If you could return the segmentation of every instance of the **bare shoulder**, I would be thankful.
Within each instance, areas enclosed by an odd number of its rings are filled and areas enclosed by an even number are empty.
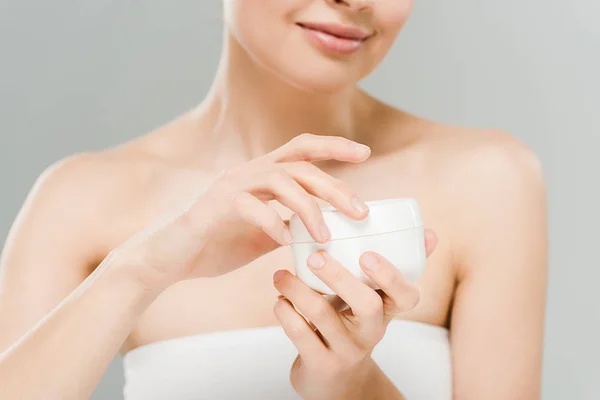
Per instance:
[[[494,129],[476,129],[454,128],[451,133],[455,136],[454,141],[457,145],[462,162],[456,163],[460,167],[476,167],[482,177],[501,177],[512,179],[539,179],[542,170],[540,161],[535,153],[523,142],[505,131]]]
[[[42,174],[38,180],[38,184],[60,188],[60,193],[88,197],[104,201],[117,194],[127,197],[151,182],[160,174],[162,165],[158,157],[150,153],[145,152],[143,147],[136,143],[132,142],[119,146],[101,151],[80,153],[65,158],[49,166]]]
[[[375,143],[383,153],[392,153],[395,159],[399,154],[408,155],[411,160],[426,168],[427,172],[442,178],[452,177],[452,185],[460,181],[470,184],[479,183],[483,185],[488,184],[490,179],[506,179],[515,181],[524,181],[528,180],[538,181],[542,179],[541,163],[532,150],[523,142],[509,133],[498,129],[480,129],[442,124],[384,105],[378,108],[378,113],[370,124],[388,134],[375,136]]]
[[[98,265],[112,249],[116,237],[123,238],[125,224],[131,224],[141,208],[132,206],[153,183],[156,167],[128,145],[117,149],[73,155],[57,162],[45,169],[35,182],[10,231],[4,247],[0,261],[1,276],[0,283],[0,315],[12,321],[8,329],[0,335],[0,349],[13,342],[45,315],[80,284]]]
[[[441,200],[437,204],[444,217],[452,237],[454,252],[459,258],[483,258],[483,254],[491,254],[505,246],[509,250],[509,240],[526,242],[543,251],[546,232],[546,191],[542,166],[539,158],[525,143],[508,133],[497,129],[476,129],[447,126],[421,120],[423,129],[418,142],[422,148],[427,168],[427,177],[431,179],[431,191]],[[537,238],[534,246],[533,239],[525,239],[527,235]],[[519,246],[512,243],[513,248]]]
[[[463,196],[477,193],[502,194],[515,196],[523,195],[543,188],[543,173],[540,159],[525,143],[509,133],[498,129],[479,129],[441,124],[413,116],[404,116],[404,130],[409,131],[412,138],[409,148],[421,156],[423,165],[437,187],[446,191],[450,197],[463,201]],[[501,201],[491,195],[487,201]]]
[[[439,176],[443,178],[445,183],[441,186],[458,201],[469,203],[468,197],[494,205],[507,202],[507,197],[513,199],[523,199],[528,196],[539,196],[544,190],[544,182],[542,164],[537,155],[523,142],[507,132],[496,129],[475,129],[460,127],[451,127],[435,125],[431,139],[431,155],[436,157]]]
[[[160,172],[154,161],[142,151],[138,151],[137,146],[130,144],[102,151],[81,153],[69,156],[52,164],[43,171],[34,184],[14,223],[7,245],[9,249],[14,242],[36,243],[37,232],[52,232],[52,235],[46,235],[46,242],[53,241],[55,246],[63,245],[72,248],[84,243],[90,258],[103,258],[104,249],[107,238],[122,229],[124,210],[129,210],[133,219],[136,208],[132,205],[138,203]]]
[[[95,207],[100,204],[111,205],[112,201],[121,202],[151,180],[153,175],[157,170],[149,159],[128,145],[102,151],[81,153],[70,156],[56,162],[46,168],[37,180],[30,196],[51,204],[57,201],[69,208],[76,205],[75,209],[84,212],[87,207]]]

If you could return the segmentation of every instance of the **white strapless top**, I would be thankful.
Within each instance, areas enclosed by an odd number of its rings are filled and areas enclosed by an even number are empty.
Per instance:
[[[124,391],[125,400],[289,400],[300,400],[289,382],[289,374],[292,363],[298,352],[280,327],[268,327],[203,334],[166,340],[139,347],[127,353],[124,357],[125,386]],[[408,400],[452,400],[452,380],[451,359],[448,332],[445,328],[415,322],[394,320],[390,323],[385,336],[373,352],[373,358],[388,377]]]

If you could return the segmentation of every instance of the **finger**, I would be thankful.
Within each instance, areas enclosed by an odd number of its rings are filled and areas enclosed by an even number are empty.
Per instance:
[[[268,176],[263,190],[268,190],[276,200],[297,214],[307,228],[312,237],[317,241],[323,243],[330,239],[330,233],[325,221],[320,207],[315,198],[310,195],[303,187],[281,168],[278,168],[267,172]]]
[[[273,278],[275,288],[295,306],[303,316],[319,330],[334,351],[342,351],[350,346],[351,342],[348,336],[348,331],[337,312],[327,300],[317,292],[313,290],[288,271],[283,270],[276,272]]]
[[[308,259],[308,264],[314,274],[319,278],[341,298],[351,309],[353,313],[359,320],[362,332],[368,335],[372,334],[376,336],[380,332],[383,327],[383,303],[379,294],[356,277],[336,260],[324,251],[319,251],[310,255]]]
[[[294,240],[289,228],[276,211],[252,195],[246,192],[241,192],[234,195],[232,202],[232,206],[236,214],[243,220],[262,229],[267,235],[280,244],[284,246],[289,244]]]
[[[347,303],[337,295],[330,295],[326,294],[322,296],[332,305],[332,307],[339,313],[343,312],[349,309],[349,307]]]
[[[370,147],[342,137],[307,134],[303,134],[296,137],[289,142],[265,156],[273,162],[317,161],[326,160],[336,160],[346,162],[358,163],[366,160],[370,155]]]
[[[356,195],[340,180],[326,173],[314,165],[308,162],[291,163],[281,164],[282,168],[310,194],[326,201],[347,216],[353,219],[364,219],[368,214],[368,206]]]
[[[276,317],[283,328],[286,334],[290,339],[298,351],[301,356],[310,360],[316,357],[321,357],[326,355],[328,350],[317,334],[309,325],[306,321],[294,308],[290,301],[284,298],[280,298],[274,305],[274,312]]]
[[[426,256],[428,257],[432,254],[436,247],[438,242],[438,238],[436,234],[433,230],[427,229],[426,228],[424,234],[425,238],[425,242]]]
[[[359,261],[362,269],[367,275],[391,300],[384,311],[387,315],[397,315],[415,308],[420,299],[420,293],[417,286],[402,275],[398,269],[382,256],[373,252],[366,252],[361,256]]]

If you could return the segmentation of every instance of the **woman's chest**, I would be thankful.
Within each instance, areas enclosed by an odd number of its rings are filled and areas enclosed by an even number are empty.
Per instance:
[[[229,274],[214,278],[188,280],[174,285],[161,295],[144,314],[129,339],[126,347],[130,348],[160,340],[209,332],[240,329],[253,327],[278,325],[271,309],[278,295],[272,284],[272,274],[279,269],[294,271],[291,249],[285,246],[274,251]],[[451,263],[451,250],[443,221],[436,213],[435,197],[420,180],[405,173],[382,173],[382,168],[372,171],[357,169],[355,173],[343,171],[335,174],[363,199],[370,200],[398,197],[414,197],[419,201],[425,226],[435,231],[439,239],[437,248],[428,260],[425,271],[418,282],[421,289],[421,302],[415,310],[405,314],[401,318],[445,326],[454,286],[454,275]],[[289,211],[282,207],[277,210],[285,217],[289,216]]]

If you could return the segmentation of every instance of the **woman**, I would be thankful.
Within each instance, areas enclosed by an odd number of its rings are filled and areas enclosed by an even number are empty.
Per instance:
[[[212,88],[200,106],[147,135],[108,151],[76,155],[53,166],[37,182],[12,229],[3,253],[0,298],[0,398],[65,399],[88,397],[117,350],[125,354],[126,399],[302,398],[307,399],[528,399],[539,398],[546,274],[546,222],[544,184],[538,160],[527,148],[504,132],[442,126],[390,107],[358,89],[355,83],[372,71],[387,53],[410,13],[412,0],[232,0],[224,2],[225,38],[221,62]],[[377,293],[356,280],[326,253],[316,253],[308,260],[311,267],[351,308],[340,313],[334,304],[302,284],[291,272],[287,218],[297,211],[317,241],[329,239],[318,207],[328,202],[355,220],[368,216],[363,200],[406,196],[418,198],[427,228],[429,252],[436,247],[417,286],[407,282],[383,257],[369,252],[360,258],[364,270],[383,290]]]

